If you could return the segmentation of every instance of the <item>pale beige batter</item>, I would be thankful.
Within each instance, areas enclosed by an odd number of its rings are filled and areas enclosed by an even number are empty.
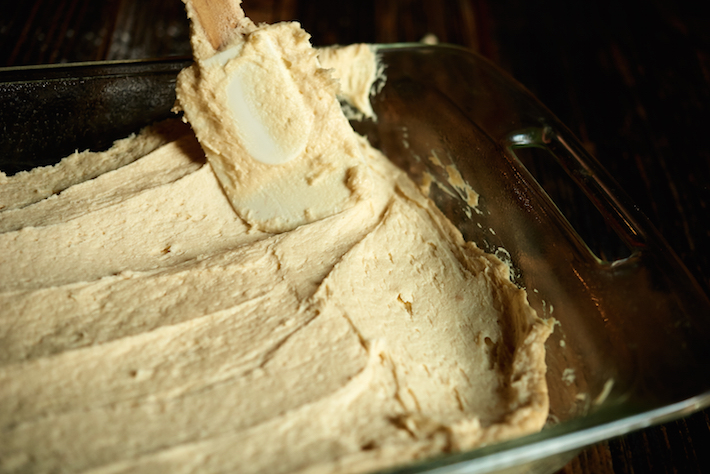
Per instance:
[[[526,306],[524,293],[508,282],[507,267],[465,242],[403,175],[360,140],[378,184],[373,198],[332,217],[278,236],[250,231],[235,217],[197,146],[176,146],[195,139],[189,135],[103,177],[117,183],[112,196],[95,209],[88,205],[58,223],[45,201],[13,211],[13,219],[48,223],[0,233],[0,264],[4,270],[0,295],[0,464],[6,473],[16,469],[81,471],[89,469],[178,472],[182,469],[293,472],[300,469],[364,471],[451,449],[464,449],[540,429],[547,413],[543,343],[550,329]],[[168,182],[150,182],[136,190],[134,184],[152,164],[177,169],[188,163],[189,172]],[[104,186],[99,178],[70,188],[52,200],[87,202]]]
[[[548,407],[543,344],[552,328],[527,305],[525,293],[510,282],[508,266],[470,244],[401,171],[354,133],[348,132],[347,145],[366,179],[364,192],[334,214],[277,234],[247,222],[235,212],[191,132],[173,122],[176,139],[150,130],[131,141],[147,145],[143,156],[112,167],[117,151],[94,155],[87,163],[104,173],[77,171],[66,163],[3,179],[1,188],[27,183],[67,182],[64,191],[36,202],[23,195],[0,191],[4,210],[0,212],[0,314],[0,472],[362,472],[389,467],[445,452],[464,450],[540,430],[546,419]]]

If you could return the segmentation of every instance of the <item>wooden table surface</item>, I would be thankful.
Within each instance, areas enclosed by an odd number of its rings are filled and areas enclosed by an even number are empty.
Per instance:
[[[336,43],[417,41],[427,34],[435,34],[440,41],[464,45],[488,57],[521,82],[555,113],[605,166],[669,242],[707,293],[710,286],[710,263],[707,250],[710,245],[710,131],[710,17],[701,8],[702,2],[678,1],[603,0],[596,2],[497,0],[358,0],[321,1],[271,0],[243,0],[245,11],[256,21],[298,20],[310,32],[315,46]],[[149,58],[190,55],[189,28],[180,0],[55,0],[3,1],[0,16],[0,67],[109,59]],[[683,419],[589,447],[561,471],[568,474],[662,472],[693,473],[710,472],[710,409]]]

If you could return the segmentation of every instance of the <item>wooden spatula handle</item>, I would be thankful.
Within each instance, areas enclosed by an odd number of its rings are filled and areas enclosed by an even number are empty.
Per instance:
[[[210,43],[215,50],[219,50],[221,46],[227,42],[230,36],[230,32],[235,28],[240,20],[244,17],[244,13],[240,6],[241,0],[185,0],[186,4],[192,7],[197,17],[196,19],[200,24],[204,30]]]

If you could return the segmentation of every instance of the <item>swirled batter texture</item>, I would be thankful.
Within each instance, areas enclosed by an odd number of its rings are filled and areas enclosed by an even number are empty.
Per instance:
[[[248,472],[291,473],[366,472],[511,438],[540,430],[548,414],[543,344],[551,329],[527,304],[525,293],[510,282],[507,266],[464,240],[458,231],[400,170],[353,132],[348,138],[369,189],[340,212],[277,234],[248,225],[232,207],[192,132],[177,121],[122,141],[107,153],[78,154],[57,165],[0,179],[3,189],[23,189],[23,193],[0,191],[0,378],[0,472]]]

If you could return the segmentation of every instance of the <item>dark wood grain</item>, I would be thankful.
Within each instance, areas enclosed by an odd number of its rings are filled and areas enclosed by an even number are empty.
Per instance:
[[[299,20],[311,34],[314,45],[339,43],[416,41],[431,33],[442,41],[464,45],[489,57],[525,85],[567,125],[612,174],[663,235],[707,293],[710,286],[710,264],[707,249],[710,245],[710,148],[706,142],[710,123],[710,17],[701,8],[702,2],[645,1],[633,0],[586,2],[503,0],[447,0],[434,2],[414,0],[340,0],[336,2],[283,0],[244,0],[245,11],[256,21]],[[180,0],[34,0],[1,2],[0,27],[0,66],[190,55],[189,28]],[[709,411],[703,411],[683,419],[589,447],[561,471],[568,474],[661,472],[693,473],[710,472],[710,432]]]

